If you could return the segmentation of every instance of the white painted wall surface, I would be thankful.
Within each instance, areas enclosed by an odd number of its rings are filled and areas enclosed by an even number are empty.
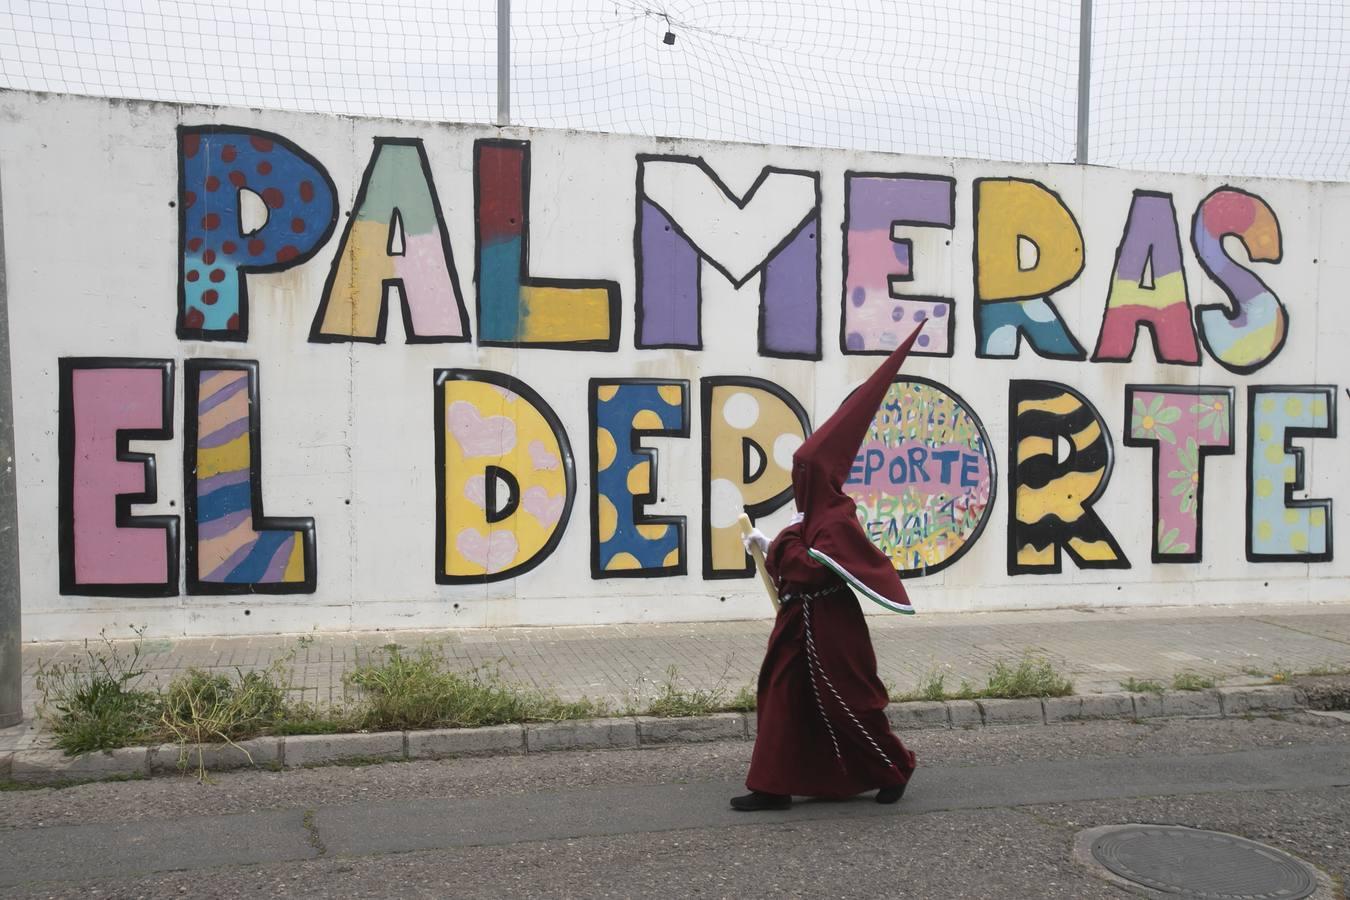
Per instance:
[[[700,575],[702,491],[698,378],[750,374],[779,383],[819,422],[877,365],[876,356],[845,356],[839,342],[845,171],[947,175],[956,179],[955,228],[915,236],[917,279],[905,290],[955,298],[954,356],[911,358],[903,372],[940,381],[961,395],[984,421],[998,464],[997,496],[983,535],[957,563],[937,574],[908,581],[918,611],[1247,603],[1255,613],[1271,603],[1345,599],[1350,553],[1325,562],[1248,562],[1244,554],[1249,386],[1258,385],[1349,385],[1350,185],[1160,175],[1068,166],[1040,166],[377,120],[0,92],[0,162],[13,358],[25,638],[74,639],[145,625],[150,635],[219,635],[340,630],[706,620],[765,616],[769,610],[756,579],[704,581]],[[258,360],[261,385],[263,499],[268,515],[314,517],[317,531],[317,590],[302,594],[138,598],[60,593],[58,523],[58,359],[99,356],[174,359],[174,439],[131,446],[157,456],[159,499],[135,514],[183,513],[184,361],[204,357]],[[1278,217],[1283,247],[1280,263],[1249,263],[1235,238],[1224,245],[1273,289],[1288,310],[1289,334],[1281,353],[1253,374],[1235,375],[1202,351],[1200,367],[1159,364],[1144,333],[1128,364],[1044,359],[1024,345],[1017,360],[975,358],[972,181],[1006,175],[1037,180],[1056,191],[1076,216],[1086,242],[1085,269],[1053,302],[1091,356],[1133,190],[1167,191],[1177,209],[1191,306],[1227,302],[1221,288],[1201,269],[1189,239],[1191,219],[1203,197],[1225,184],[1259,195]],[[308,342],[311,323],[376,135],[424,141],[475,337],[473,141],[504,136],[531,142],[530,267],[533,275],[614,280],[620,287],[621,329],[616,353],[494,348],[468,343],[406,344],[396,311],[385,344]],[[702,350],[635,348],[635,185],[638,154],[701,156],[738,195],[768,166],[819,172],[822,360],[773,359],[757,355],[758,275],[737,294],[720,275],[704,269]],[[478,586],[435,583],[434,368],[490,368],[523,380],[550,404],[566,427],[576,459],[577,500],[561,542],[549,558],[521,577]],[[178,237],[176,127],[214,123],[274,131],[318,158],[338,187],[339,228],[311,260],[285,272],[247,276],[252,322],[246,343],[181,340],[175,334]],[[1089,399],[1111,431],[1115,465],[1096,509],[1131,563],[1128,569],[1079,569],[1066,557],[1061,574],[1008,575],[1009,383],[1013,379],[1045,379],[1071,386]],[[588,378],[688,378],[690,437],[645,439],[659,454],[659,513],[686,516],[687,576],[594,579],[590,570],[590,476],[586,395]],[[1206,464],[1203,560],[1193,564],[1150,563],[1152,454],[1123,444],[1126,384],[1233,385],[1237,397],[1233,455],[1211,457]],[[1306,498],[1331,498],[1333,534],[1346,532],[1350,485],[1343,436],[1295,440],[1305,451]],[[762,196],[764,211],[711,228],[713,239],[744,248],[758,227],[800,215],[790,190]],[[790,503],[760,525],[771,535],[791,514]]]

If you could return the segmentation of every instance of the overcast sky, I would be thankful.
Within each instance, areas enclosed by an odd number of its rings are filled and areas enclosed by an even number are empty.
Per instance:
[[[1080,0],[512,0],[512,118],[516,124],[1028,161],[1066,161],[1074,155]],[[295,0],[45,2],[9,0],[0,9],[0,83],[10,87],[129,97],[464,121],[492,121],[496,107],[496,3],[459,0],[402,0],[396,3]],[[1094,0],[1091,160],[1108,166],[1350,180],[1350,34],[1344,0]]]

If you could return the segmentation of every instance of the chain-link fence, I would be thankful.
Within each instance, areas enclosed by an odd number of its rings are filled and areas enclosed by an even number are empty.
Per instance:
[[[652,0],[513,0],[510,11],[510,103],[512,124],[1024,161],[1070,161],[1076,152],[1081,0]],[[240,0],[224,3],[141,0],[11,0],[0,13],[0,82],[14,88],[354,114],[491,123],[497,112],[497,4],[491,0]],[[1350,179],[1350,31],[1344,0],[1093,0],[1088,161],[1124,167],[1323,179]]]

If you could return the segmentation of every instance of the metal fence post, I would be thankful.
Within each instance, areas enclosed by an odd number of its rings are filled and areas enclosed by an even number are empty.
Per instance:
[[[0,203],[0,728],[16,724],[22,720],[21,612],[19,566],[19,537],[17,517],[16,463],[14,437],[6,274],[3,233],[3,207]]]
[[[510,0],[497,0],[497,125],[506,126],[510,124]]]
[[[1083,166],[1089,162],[1089,117],[1091,69],[1092,19],[1092,0],[1080,0],[1080,38],[1077,107],[1077,118],[1076,163]]]

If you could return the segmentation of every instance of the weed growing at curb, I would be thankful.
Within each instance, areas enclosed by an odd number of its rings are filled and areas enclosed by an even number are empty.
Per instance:
[[[1010,699],[1065,696],[1073,693],[1072,681],[1057,671],[1049,660],[1026,655],[1016,666],[999,659],[994,664],[983,688],[978,688],[963,679],[955,691],[946,690],[946,675],[937,669],[930,669],[921,679],[915,690],[898,694],[891,692],[893,702],[989,699]]]
[[[918,685],[913,691],[902,693],[897,695],[894,690],[890,691],[893,700],[900,702],[925,701],[940,701],[949,696],[945,690],[945,674],[936,668],[929,670],[922,676]]]
[[[1215,687],[1216,683],[1215,678],[1189,671],[1185,671],[1174,675],[1172,683],[1172,689],[1180,691],[1200,691]]]
[[[996,661],[988,678],[986,687],[979,695],[985,698],[1022,698],[1067,696],[1073,694],[1073,684],[1071,680],[1057,672],[1049,660],[1025,656],[1015,668],[1001,661]]]
[[[684,689],[677,684],[678,667],[672,665],[667,669],[665,682],[659,687],[657,695],[648,705],[645,711],[646,715],[667,718],[705,715],[730,709],[734,701],[728,699],[724,676],[711,688]],[[734,700],[744,703],[748,700],[753,708],[754,699],[748,688],[742,688]]]
[[[754,712],[757,708],[757,689],[754,684],[741,687],[725,708],[727,711],[740,712]]]
[[[504,682],[496,670],[483,667],[464,674],[447,670],[444,654],[425,646],[409,657],[397,649],[387,650],[383,661],[354,669],[345,676],[345,681],[362,692],[352,716],[360,730],[411,730],[441,727],[464,728],[533,721],[557,721],[601,716],[610,712],[607,704],[589,700],[566,702],[542,691],[521,688]]]
[[[1123,690],[1136,693],[1149,693],[1162,694],[1165,690],[1164,685],[1156,680],[1138,680],[1133,677],[1129,677],[1126,681],[1120,683]]]
[[[137,744],[154,736],[158,717],[157,694],[138,687],[146,671],[141,666],[141,629],[129,656],[122,653],[104,631],[100,631],[100,640],[93,645],[85,641],[82,661],[47,663],[39,661],[35,682],[40,695],[39,712],[51,724],[56,746],[70,755]]]

